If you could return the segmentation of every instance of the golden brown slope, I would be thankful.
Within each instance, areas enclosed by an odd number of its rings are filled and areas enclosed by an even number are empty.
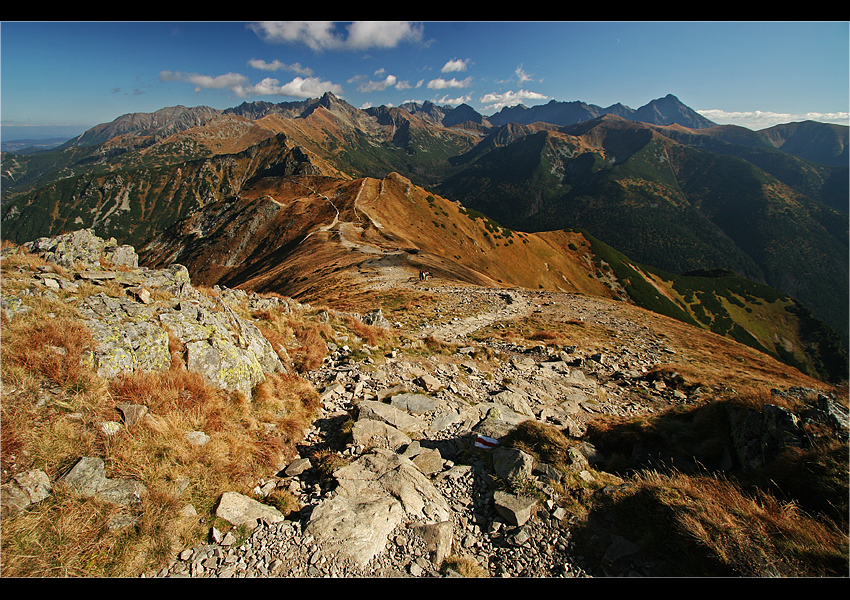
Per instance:
[[[504,229],[481,215],[471,213],[458,204],[434,195],[394,173],[383,179],[366,178],[354,180],[320,177],[265,178],[235,199],[213,203],[177,224],[139,252],[143,262],[152,267],[178,262],[187,265],[197,284],[237,286],[257,291],[273,291],[296,297],[318,297],[323,292],[343,286],[361,287],[390,269],[415,279],[419,270],[426,270],[442,280],[493,286],[519,287],[577,292],[607,297],[618,297],[617,287],[596,278],[588,246],[581,234],[568,232],[525,234]]]

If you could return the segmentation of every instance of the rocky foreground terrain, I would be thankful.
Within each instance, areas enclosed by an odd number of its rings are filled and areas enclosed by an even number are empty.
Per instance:
[[[813,388],[817,383],[747,348],[726,342],[707,352],[690,328],[620,303],[580,295],[477,287],[417,278],[415,272],[388,266],[367,282],[372,292],[401,288],[416,291],[422,304],[384,315],[379,306],[355,317],[367,325],[387,328],[399,343],[387,350],[345,334],[327,342],[328,353],[321,365],[302,374],[322,397],[319,414],[299,447],[299,456],[256,482],[252,495],[224,491],[213,515],[234,527],[226,532],[211,525],[209,542],[180,550],[166,567],[146,577],[394,577],[461,576],[445,559],[460,556],[482,576],[560,577],[655,576],[654,563],[638,544],[619,533],[616,521],[601,519],[592,537],[603,554],[585,555],[572,536],[575,519],[564,507],[563,480],[572,477],[597,494],[614,494],[626,482],[593,467],[606,460],[599,449],[584,441],[572,447],[568,472],[556,469],[501,441],[526,420],[554,426],[579,442],[593,418],[645,416],[692,403],[760,376],[787,384],[774,393],[819,396],[821,418],[846,434],[847,415],[830,394]],[[267,374],[293,368],[237,307],[309,314],[322,322],[340,314],[332,309],[319,310],[289,299],[216,288],[213,296],[198,293],[181,266],[155,271],[138,267],[135,251],[80,232],[30,244],[27,249],[74,272],[71,278],[49,270],[18,274],[28,282],[11,293],[4,284],[2,307],[9,320],[26,310],[26,296],[65,293],[100,344],[89,360],[106,379],[124,371],[165,369],[169,363],[169,333],[186,348],[187,364],[221,389],[249,392]],[[752,439],[784,439],[798,431],[799,418],[786,414],[744,434],[726,458],[729,464],[761,464],[768,444],[753,446]],[[130,503],[145,491],[137,485],[113,486],[95,457],[83,457],[62,480],[94,495],[108,488],[114,501]],[[21,508],[50,492],[44,473],[21,472],[4,486],[4,506],[18,498]],[[711,371],[713,362],[729,361],[728,352],[738,355],[742,368],[709,387],[673,367],[680,364]],[[549,323],[564,335],[557,344],[541,335],[538,344],[517,343],[508,333],[522,323]],[[297,498],[301,509],[285,514],[263,499],[282,488]],[[679,464],[679,456],[643,456],[636,446],[632,455],[650,464]],[[112,286],[113,292],[73,296],[83,283]],[[124,421],[111,426],[130,427],[130,415],[145,415],[141,406],[123,406]],[[332,475],[318,467],[317,456],[337,458]],[[185,506],[187,518],[211,519]],[[205,432],[186,432],[203,445]],[[4,383],[3,396],[16,392]],[[572,331],[575,343],[562,343]],[[794,427],[766,425],[792,422]]]

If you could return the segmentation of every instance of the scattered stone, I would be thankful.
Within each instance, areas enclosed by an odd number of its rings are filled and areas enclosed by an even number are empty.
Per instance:
[[[497,490],[494,494],[494,499],[495,507],[498,513],[512,524],[519,526],[524,525],[531,518],[533,509],[534,510],[538,502],[533,498],[524,496],[520,496]]]
[[[211,438],[205,433],[201,431],[191,431],[184,434],[185,439],[191,444],[201,446],[206,444],[210,442]]]

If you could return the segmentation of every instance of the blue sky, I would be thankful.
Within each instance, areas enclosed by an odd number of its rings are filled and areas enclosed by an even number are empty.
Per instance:
[[[151,112],[170,105],[207,106],[222,109],[257,100],[276,102],[301,100],[330,91],[357,107],[397,105],[407,101],[466,104],[489,116],[505,105],[578,100],[605,107],[618,102],[636,108],[670,93],[712,120],[758,129],[779,123],[809,119],[847,124],[850,110],[848,22],[309,22],[5,22],[0,23],[0,113],[6,139],[13,127],[66,126],[82,130],[132,112]]]

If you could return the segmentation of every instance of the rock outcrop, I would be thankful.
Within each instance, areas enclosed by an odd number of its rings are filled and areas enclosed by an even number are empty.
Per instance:
[[[83,230],[51,238],[41,238],[23,246],[29,251],[51,262],[75,270],[75,281],[59,280],[56,288],[79,289],[80,283],[119,286],[126,294],[117,298],[105,290],[81,298],[77,309],[98,344],[87,358],[100,376],[107,378],[134,371],[161,371],[170,368],[172,358],[170,344],[183,348],[186,367],[201,374],[205,380],[217,388],[250,394],[252,388],[265,379],[265,374],[284,371],[285,367],[274,349],[253,323],[239,316],[225,299],[204,294],[192,286],[188,271],[182,265],[174,264],[165,269],[153,270],[138,267],[138,258],[132,246],[119,246],[112,240],[103,241],[90,230]],[[253,295],[261,306],[286,303],[284,299],[268,299]],[[58,278],[44,276],[43,281],[56,283]],[[242,299],[239,293],[233,293],[225,298]]]

